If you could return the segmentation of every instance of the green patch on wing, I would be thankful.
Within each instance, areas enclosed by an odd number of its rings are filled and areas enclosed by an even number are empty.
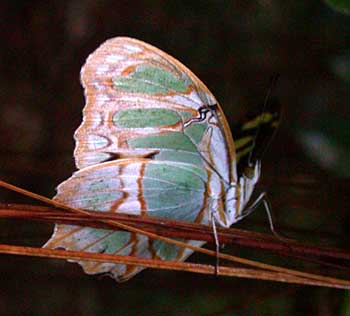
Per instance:
[[[185,134],[189,136],[196,144],[200,143],[206,130],[207,130],[207,123],[200,123],[196,124],[192,124],[185,129]]]
[[[183,220],[193,222],[198,214],[203,202],[203,196],[205,189],[205,184],[207,180],[207,175],[202,169],[195,166],[188,165],[184,166],[176,166],[176,164],[160,164],[148,164],[145,170],[144,178],[142,182],[143,186],[144,197],[148,208],[148,213],[150,216],[173,219]]]
[[[181,116],[184,122],[185,121],[188,119],[192,117],[192,113],[191,112],[183,111],[181,112],[180,113]]]
[[[126,128],[136,128],[157,127],[173,125],[179,122],[181,118],[176,112],[171,110],[160,108],[148,108],[144,109],[132,109],[119,111],[115,114],[113,118],[113,122],[117,127]]]
[[[103,148],[107,146],[108,146],[109,142],[108,138],[98,135],[91,134],[87,136],[87,144],[90,150],[95,150]]]
[[[107,207],[109,201],[121,198],[122,194],[119,192],[113,192],[112,188],[110,188],[108,181],[103,181],[103,179],[99,179],[92,182],[88,185],[87,189],[88,191],[86,195],[83,194],[81,198],[84,209],[103,210],[106,205]]]
[[[175,164],[148,164],[145,170],[145,175],[142,183],[144,196],[148,209],[148,215],[152,217],[164,218],[182,221],[194,222],[198,216],[203,207],[205,190],[205,184],[207,180],[207,174],[203,169],[195,166],[186,165],[178,166]],[[181,248],[159,241],[154,241],[154,248],[158,256],[166,260],[172,260],[176,258]]]
[[[97,249],[89,249],[92,250],[97,250],[101,253],[112,254],[117,252],[124,248],[126,244],[130,241],[130,236],[131,236],[130,232],[122,231],[114,232],[113,234],[111,230],[99,229],[82,229],[79,233],[79,239],[85,243],[92,240],[94,241],[98,241],[98,243],[91,243],[99,248]]]
[[[133,93],[156,94],[167,94],[173,92],[184,93],[188,90],[189,80],[188,78],[180,78],[176,76],[172,73],[160,68],[152,66],[146,65],[140,65],[136,67],[135,71],[130,74],[126,77],[117,76],[113,79],[114,87],[115,89]]]
[[[191,163],[197,165],[202,165],[202,160],[198,152],[196,147],[188,136],[180,132],[169,132],[171,133],[153,135],[131,139],[127,143],[133,148],[158,149],[159,153],[155,157],[156,160],[163,160],[184,162]]]
[[[180,150],[194,152],[198,151],[197,150],[194,144],[190,140],[187,136],[182,133],[178,132],[172,132],[165,134],[153,135],[142,137],[132,139],[128,141],[129,145],[135,148],[150,148]]]
[[[179,190],[195,192],[204,190],[204,184],[207,180],[207,173],[201,168],[197,166],[184,164],[168,163],[150,163],[145,166],[146,168],[144,177],[144,181],[149,181],[146,183],[144,182],[145,187],[148,188],[151,183],[155,181],[162,182],[164,187]]]
[[[116,185],[120,186],[120,184],[115,182],[119,180],[111,180],[110,176],[108,178],[96,172],[90,173],[90,178],[85,177],[84,174],[77,173],[74,181],[70,181],[69,185],[69,189],[65,189],[66,193],[63,195],[59,194],[60,200],[64,203],[71,206],[87,210],[100,211],[109,211],[114,203],[123,197],[123,192],[114,189]],[[72,193],[79,192],[79,197]],[[66,182],[64,182],[64,187],[67,188]],[[62,190],[60,185],[58,189],[60,191]]]
[[[179,252],[182,248],[178,246],[173,245],[157,240],[156,239],[153,243],[153,247],[156,251],[157,256],[163,259],[164,260],[175,260],[177,257],[179,253]],[[185,240],[180,239],[176,239],[183,242]]]

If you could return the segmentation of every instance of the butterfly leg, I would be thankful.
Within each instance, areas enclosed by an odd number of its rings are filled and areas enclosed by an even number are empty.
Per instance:
[[[215,245],[216,257],[215,271],[215,275],[218,276],[219,274],[219,253],[220,247],[218,238],[217,233],[216,224],[214,216],[212,215],[211,217],[213,233]]]
[[[267,194],[264,190],[258,197],[248,208],[248,214],[249,214],[255,210],[262,202],[269,222],[270,229],[274,236],[278,239],[282,241],[289,242],[291,241],[291,239],[283,236],[279,233],[276,230],[274,224],[273,215],[272,217],[271,207],[267,197]]]

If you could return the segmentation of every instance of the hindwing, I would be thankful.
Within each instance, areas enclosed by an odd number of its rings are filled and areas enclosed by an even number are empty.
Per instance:
[[[96,211],[122,213],[200,223],[208,225],[208,180],[211,172],[192,164],[173,162],[152,161],[145,159],[126,159],[117,161],[103,163],[85,168],[73,174],[73,176],[58,186],[55,199],[72,207]],[[128,232],[67,225],[56,225],[54,234],[45,246],[51,248],[63,248],[70,250],[134,256],[157,259],[172,260],[184,260],[191,254],[191,250],[182,248],[159,241],[154,241],[145,236]],[[108,273],[119,281],[126,280],[144,268],[119,264],[82,261],[80,263],[87,274]],[[197,246],[204,243],[197,241],[186,241]]]

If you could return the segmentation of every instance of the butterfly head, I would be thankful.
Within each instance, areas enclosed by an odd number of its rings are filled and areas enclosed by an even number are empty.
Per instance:
[[[250,165],[246,166],[246,167],[238,180],[239,185],[240,189],[240,210],[241,216],[245,216],[244,214],[244,210],[247,204],[250,199],[256,185],[260,178],[261,164],[260,160],[257,160],[254,165]]]

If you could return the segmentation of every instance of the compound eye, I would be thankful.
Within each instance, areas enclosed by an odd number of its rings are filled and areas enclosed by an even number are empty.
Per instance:
[[[243,172],[244,176],[245,176],[250,179],[252,179],[254,177],[255,173],[255,166],[247,166],[244,170]]]

